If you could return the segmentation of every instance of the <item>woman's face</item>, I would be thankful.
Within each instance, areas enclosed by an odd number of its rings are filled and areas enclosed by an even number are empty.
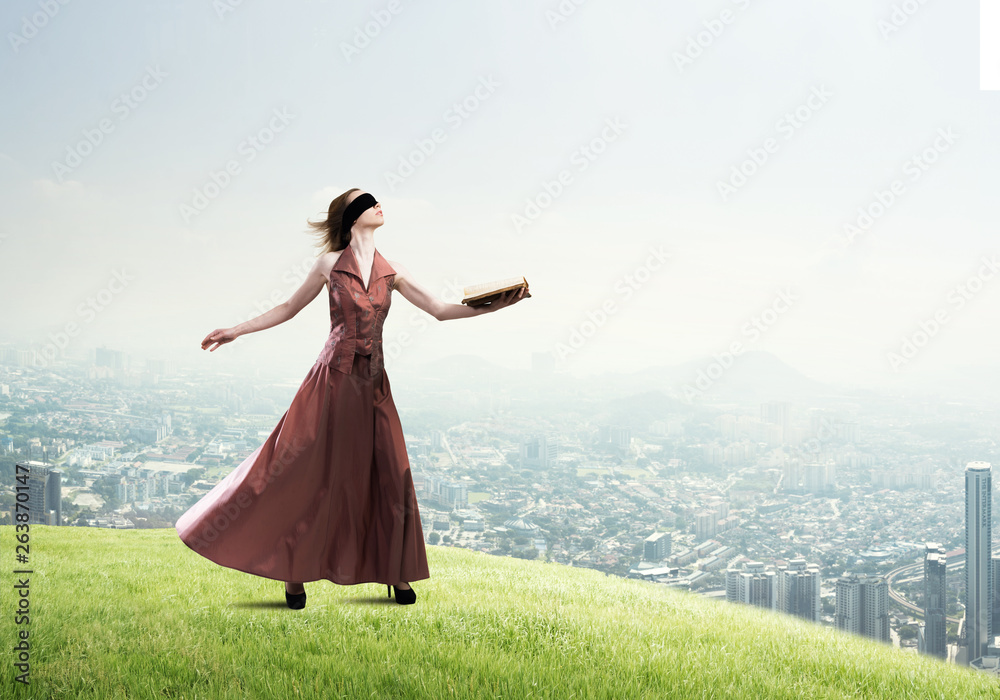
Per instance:
[[[377,203],[375,206],[368,209],[361,214],[356,223],[358,225],[369,227],[378,227],[384,224],[381,204]],[[359,192],[351,201],[363,193]]]

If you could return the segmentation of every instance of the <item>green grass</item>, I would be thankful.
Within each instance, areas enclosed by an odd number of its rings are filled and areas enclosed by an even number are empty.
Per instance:
[[[283,583],[216,566],[187,548],[172,529],[128,531],[93,528],[31,526],[31,686],[14,683],[14,530],[10,525],[0,527],[5,574],[0,632],[6,657],[0,667],[5,698],[649,698],[1000,698],[1000,683],[992,677],[771,611],[712,600],[645,582],[608,577],[595,571],[542,562],[490,556],[460,549],[428,546],[431,579],[412,583],[419,599],[413,606],[398,606],[378,583],[342,587],[327,581],[307,583],[308,607],[296,612],[285,607]]]

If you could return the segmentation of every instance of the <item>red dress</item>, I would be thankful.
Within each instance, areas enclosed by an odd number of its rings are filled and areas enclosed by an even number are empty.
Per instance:
[[[182,541],[197,553],[222,566],[273,579],[295,582],[327,579],[341,585],[408,582],[430,578],[419,512],[400,422],[383,365],[381,328],[390,305],[395,271],[376,249],[368,289],[364,287],[360,267],[349,245],[334,264],[328,281],[331,321],[330,335],[321,353],[297,391],[289,407],[264,443],[177,520],[175,527]]]

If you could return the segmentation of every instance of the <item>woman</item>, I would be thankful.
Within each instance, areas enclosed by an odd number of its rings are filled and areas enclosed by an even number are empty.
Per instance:
[[[244,334],[267,329],[291,319],[327,285],[332,323],[328,341],[268,439],[178,520],[175,526],[181,539],[195,551],[220,565],[285,582],[286,604],[296,610],[306,606],[304,582],[326,579],[342,585],[383,582],[399,604],[415,603],[416,595],[408,582],[429,578],[423,534],[402,430],[383,364],[382,328],[394,290],[439,321],[464,318],[503,309],[524,298],[524,290],[512,290],[490,305],[476,307],[444,303],[418,283],[401,263],[384,259],[375,247],[374,233],[383,223],[383,209],[373,196],[354,187],[331,201],[326,221],[308,223],[320,233],[323,250],[300,288],[284,303],[236,327],[214,330],[201,342],[202,349],[214,350]]]

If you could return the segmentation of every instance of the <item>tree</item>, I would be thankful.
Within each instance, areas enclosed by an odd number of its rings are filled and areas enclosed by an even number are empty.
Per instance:
[[[186,486],[190,486],[196,481],[202,478],[207,470],[203,467],[195,467],[186,471],[183,478]]]

